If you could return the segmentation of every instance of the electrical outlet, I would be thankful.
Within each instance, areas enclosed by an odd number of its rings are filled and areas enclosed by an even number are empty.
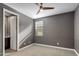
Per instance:
[[[57,45],[59,45],[59,42],[57,42]]]

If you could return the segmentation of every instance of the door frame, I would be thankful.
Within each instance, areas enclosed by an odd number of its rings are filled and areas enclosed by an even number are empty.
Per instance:
[[[20,50],[19,49],[19,14],[16,13],[11,11],[4,8],[3,9],[3,55],[5,55],[5,12],[6,12],[16,15],[16,33],[17,31],[16,36],[17,34],[16,39],[16,51]]]

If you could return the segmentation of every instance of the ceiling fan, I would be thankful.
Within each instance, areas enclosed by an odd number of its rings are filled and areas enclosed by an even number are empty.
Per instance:
[[[46,10],[50,10],[55,8],[53,7],[45,7],[44,8],[43,3],[37,3],[35,4],[39,6],[39,9],[37,13],[35,14],[39,14],[40,12],[41,11]]]

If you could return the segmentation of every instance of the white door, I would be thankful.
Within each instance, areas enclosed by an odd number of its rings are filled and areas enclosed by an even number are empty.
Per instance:
[[[17,40],[17,36],[16,35],[17,33],[16,22],[17,24],[16,19],[17,21],[16,16],[10,16],[9,20],[10,18],[10,38],[11,36],[10,44],[10,48],[14,50],[18,49],[17,48],[17,44],[16,42]]]

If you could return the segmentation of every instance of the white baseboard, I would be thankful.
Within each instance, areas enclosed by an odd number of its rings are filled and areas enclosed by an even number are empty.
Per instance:
[[[43,46],[50,47],[62,49],[66,50],[70,50],[74,51],[74,49],[68,48],[60,47],[48,45],[42,44],[34,43],[34,44]]]
[[[62,49],[67,50],[74,51],[77,55],[78,57],[79,55],[79,53],[74,49],[61,47],[54,46],[42,44],[34,43],[34,44],[42,46],[50,47]]]
[[[19,49],[18,51],[24,50],[24,49],[29,47],[33,45],[33,43],[29,45]]]
[[[74,48],[74,52],[79,56],[79,54]]]
[[[78,52],[74,49],[61,47],[54,46],[42,44],[37,43],[33,43],[20,49],[18,51],[24,50],[24,49],[29,47],[33,45],[38,45],[48,47],[56,48],[60,49],[73,51],[79,56]]]

